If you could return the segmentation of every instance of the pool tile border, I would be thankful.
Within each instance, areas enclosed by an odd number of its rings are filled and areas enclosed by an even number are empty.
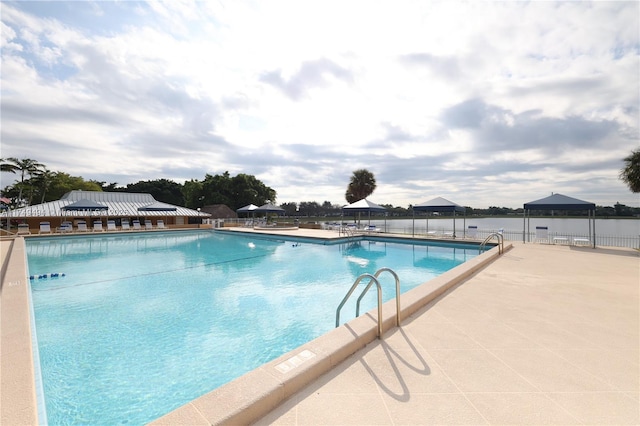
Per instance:
[[[42,424],[38,420],[38,408],[33,354],[31,345],[32,341],[31,328],[29,286],[27,279],[26,254],[24,238],[19,237],[11,241],[2,241],[3,264],[2,269],[2,284],[0,301],[1,307],[0,319],[2,344],[0,366],[2,374],[0,389],[0,403],[2,408],[0,418],[0,423],[9,425],[22,424]]]

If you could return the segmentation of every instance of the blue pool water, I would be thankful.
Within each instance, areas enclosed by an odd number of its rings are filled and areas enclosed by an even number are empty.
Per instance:
[[[26,243],[32,294],[46,408],[49,424],[140,424],[150,421],[331,330],[335,325],[335,310],[352,283],[361,273],[373,273],[382,267],[390,267],[398,274],[404,292],[476,256],[477,246],[403,244],[380,238],[336,244],[314,243],[310,240],[284,240],[276,237],[235,235],[211,231],[180,232],[31,239]],[[389,273],[381,276],[384,301],[394,297],[394,279]],[[354,318],[354,300],[341,311],[341,320],[345,322]],[[363,313],[375,306],[375,290],[363,300]],[[50,273],[60,273],[59,277],[37,278]]]

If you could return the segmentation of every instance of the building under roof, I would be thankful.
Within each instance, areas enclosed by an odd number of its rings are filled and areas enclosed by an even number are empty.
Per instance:
[[[106,219],[114,219],[119,221],[123,219],[162,219],[168,225],[184,225],[197,222],[204,218],[211,217],[208,213],[169,204],[158,202],[151,194],[142,193],[85,191],[75,190],[67,193],[59,200],[12,210],[4,210],[0,215],[3,220],[9,219],[13,221],[27,222],[31,228],[38,229],[40,221],[49,221],[52,227],[61,225],[62,221]]]

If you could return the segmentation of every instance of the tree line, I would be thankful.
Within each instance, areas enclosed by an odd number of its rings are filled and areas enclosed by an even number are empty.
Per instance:
[[[141,193],[149,193],[158,201],[195,209],[206,205],[223,204],[234,210],[250,204],[259,206],[268,203],[276,204],[277,192],[252,175],[242,173],[232,177],[227,170],[221,174],[206,174],[203,180],[191,179],[182,184],[166,179],[147,180],[121,186],[117,184],[85,179],[62,172],[49,171],[45,165],[31,159],[6,158],[0,160],[1,172],[14,173],[17,177],[14,183],[2,188],[2,197],[11,200],[10,206],[14,208],[58,200],[66,193],[72,190]],[[287,216],[294,217],[339,217],[342,213],[342,204],[335,204],[331,202],[302,201],[281,203],[280,207],[284,209]],[[353,172],[345,193],[345,200],[350,203],[366,198],[376,190],[375,175],[366,169],[360,169]],[[625,166],[620,173],[620,179],[627,183],[632,192],[640,192],[640,148],[625,159]],[[596,206],[596,215],[602,217],[611,217],[640,216],[640,209],[617,203],[613,206]],[[524,209],[492,206],[486,209],[482,209],[466,206],[466,216],[501,216],[522,215]],[[405,208],[388,204],[382,204],[387,210],[388,215],[392,217],[413,217],[413,210],[411,205]],[[560,211],[539,211],[537,215],[547,216],[567,214]],[[586,215],[588,212],[571,212],[572,215]]]

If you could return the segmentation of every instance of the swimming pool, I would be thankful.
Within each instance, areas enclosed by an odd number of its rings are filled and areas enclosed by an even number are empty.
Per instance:
[[[400,277],[403,292],[476,256],[478,246],[404,244],[381,238],[327,245],[303,239],[288,239],[253,235],[248,236],[206,231],[33,239],[28,241],[27,251],[37,334],[47,413],[50,424],[139,423],[147,422],[334,328],[335,308],[358,275],[390,266]],[[381,277],[385,301],[393,297],[393,282]],[[344,323],[354,316],[353,304],[347,304],[340,315]],[[375,306],[375,291],[362,302],[365,311]]]

